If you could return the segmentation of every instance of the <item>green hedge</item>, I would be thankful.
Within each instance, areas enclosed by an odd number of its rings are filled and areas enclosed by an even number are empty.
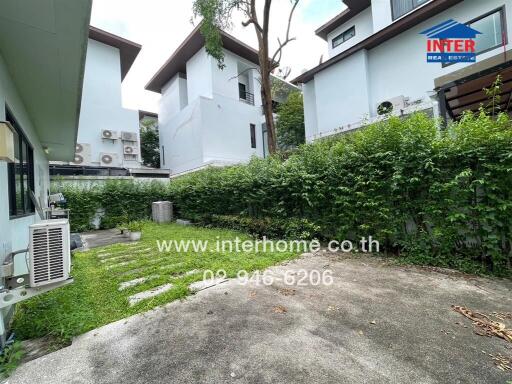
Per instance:
[[[64,193],[70,209],[70,221],[72,231],[80,232],[92,229],[91,223],[96,214],[97,210],[101,208],[104,212],[101,222],[101,228],[105,229],[114,228],[120,224],[130,221],[151,218],[151,202],[170,199],[169,185],[156,181],[150,183],[133,181],[109,181],[104,184],[87,186],[64,184],[58,187],[54,185],[52,190]]]
[[[418,114],[406,119],[392,118],[347,135],[303,146],[287,158],[253,159],[249,164],[222,168],[210,168],[173,180],[170,185],[118,182],[84,190],[68,187],[63,191],[70,202],[72,224],[75,230],[87,229],[97,207],[102,206],[106,211],[103,227],[114,227],[125,215],[131,220],[149,217],[152,201],[163,199],[173,201],[178,216],[195,220],[203,224],[242,229],[258,235],[359,241],[361,237],[371,236],[379,241],[386,252],[406,256],[410,261],[473,271],[491,271],[497,274],[511,272],[512,203],[512,123],[504,113],[495,119],[485,115],[468,115],[442,133],[436,128],[436,122],[424,115]]]
[[[475,271],[489,270],[499,274],[511,269],[512,208],[512,132],[510,119],[504,114],[495,119],[485,115],[468,115],[440,135],[435,121],[420,113],[406,119],[392,118],[351,134],[305,146],[285,160],[276,158],[254,159],[249,164],[219,169],[211,168],[179,178],[171,184],[171,195],[182,216],[189,217],[228,215],[280,221],[300,218],[319,227],[318,233],[325,239],[349,240],[358,241],[361,237],[371,235],[388,252],[405,255],[412,261]]]

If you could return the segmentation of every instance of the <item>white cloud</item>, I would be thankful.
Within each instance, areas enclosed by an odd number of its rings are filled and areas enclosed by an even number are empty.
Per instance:
[[[157,111],[160,94],[144,91],[144,86],[154,74],[194,28],[191,22],[193,0],[94,0],[91,24],[134,41],[142,45],[142,50],[123,83],[123,98],[125,107],[133,109],[142,109]],[[300,74],[303,70],[311,68],[317,65],[322,55],[327,56],[327,44],[313,33],[319,23],[314,24],[306,20],[315,20],[311,15],[310,6],[312,2],[326,0],[301,0],[292,25],[292,34],[297,40],[286,46],[281,65],[292,67],[292,76]],[[275,0],[271,15],[271,48],[277,48],[277,38],[285,35],[286,20],[290,7],[289,0]],[[253,47],[258,47],[253,27],[244,28],[240,23],[241,18],[238,16],[230,33]],[[337,13],[339,9],[333,9],[333,14]]]

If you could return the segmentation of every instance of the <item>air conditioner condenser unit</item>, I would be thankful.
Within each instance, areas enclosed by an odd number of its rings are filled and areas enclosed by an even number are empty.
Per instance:
[[[34,288],[48,285],[64,281],[70,279],[70,269],[71,265],[70,252],[70,229],[68,220],[47,220],[29,226],[29,232],[30,237],[29,256],[29,265],[30,287]]]

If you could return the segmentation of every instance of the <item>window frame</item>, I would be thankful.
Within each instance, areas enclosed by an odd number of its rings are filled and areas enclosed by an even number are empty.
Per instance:
[[[480,52],[475,53],[477,56],[488,52],[501,47],[508,44],[508,33],[506,21],[506,12],[505,5],[503,5],[471,20],[465,23],[465,25],[470,26],[476,22],[477,22],[496,13],[500,13],[501,17],[501,28],[502,36],[504,39],[502,43],[486,49]],[[504,36],[502,35],[504,31]]]
[[[256,131],[256,124],[252,124],[251,122],[250,127],[250,131],[251,147],[252,149],[256,149],[257,148]]]
[[[415,6],[414,7],[414,3],[418,0],[411,0],[411,1],[413,5],[412,9],[396,17],[394,5],[394,0],[390,0],[391,9],[392,17],[392,21],[394,22],[399,19],[409,14],[420,7],[428,3],[433,0],[427,0],[422,3]]]
[[[504,39],[502,43],[486,49],[480,52],[477,52],[476,55],[477,56],[481,55],[496,49],[500,48],[504,45],[506,46],[508,43],[508,35],[506,15],[506,9],[505,5],[503,5],[479,16],[472,19],[464,24],[468,26],[483,19],[492,15],[496,13],[501,13],[501,26],[502,34],[504,31]],[[442,69],[458,63],[449,62],[451,63],[442,63]]]
[[[9,219],[11,220],[31,216],[35,214],[35,207],[31,197],[26,194],[29,190],[35,193],[35,179],[34,174],[35,170],[34,163],[34,150],[32,145],[24,133],[20,125],[9,107],[5,104],[5,114],[6,120],[10,122],[18,138],[18,148],[20,160],[20,166],[22,170],[22,177],[24,177],[24,163],[26,160],[27,168],[27,182],[28,191],[25,190],[24,180],[17,186],[15,167],[15,163],[9,163],[7,167],[7,182],[9,205]],[[18,186],[20,188],[23,202],[23,210],[18,209],[16,198],[18,190]],[[27,159],[24,159],[23,150],[23,146],[27,149],[25,150]]]
[[[356,29],[354,24],[353,26],[349,28],[343,32],[339,34],[331,40],[332,48],[333,50],[356,36]],[[353,34],[349,38],[345,38],[345,35],[352,31],[353,29]],[[341,41],[337,44],[335,46],[335,41],[341,37]]]

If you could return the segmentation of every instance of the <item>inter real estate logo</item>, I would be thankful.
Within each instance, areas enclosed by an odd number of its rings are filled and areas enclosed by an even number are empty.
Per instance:
[[[427,46],[427,62],[432,63],[450,63],[465,62],[467,63],[476,62],[476,36],[482,33],[473,29],[466,25],[451,19],[420,33],[428,37]]]

